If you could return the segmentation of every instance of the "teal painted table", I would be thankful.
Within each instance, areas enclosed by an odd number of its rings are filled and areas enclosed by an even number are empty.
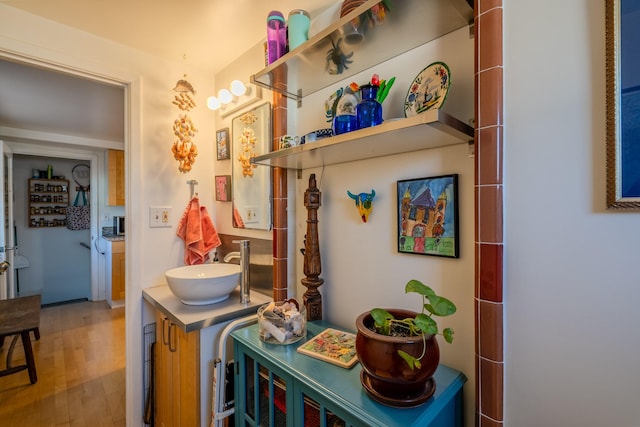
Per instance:
[[[288,427],[315,426],[325,427],[344,426],[461,427],[463,422],[462,386],[466,381],[464,374],[443,365],[439,366],[435,374],[436,390],[432,398],[420,406],[409,408],[393,408],[374,401],[367,395],[360,382],[361,367],[359,363],[347,369],[298,353],[296,349],[304,340],[285,346],[265,343],[259,340],[257,324],[233,331],[235,358],[235,427],[256,426],[284,426]],[[323,322],[308,323],[307,340],[331,325]]]

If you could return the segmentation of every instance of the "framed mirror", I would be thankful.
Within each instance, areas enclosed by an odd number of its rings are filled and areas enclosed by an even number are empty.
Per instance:
[[[232,193],[233,227],[240,228],[266,230],[271,229],[271,167],[252,165],[250,158],[270,152],[272,138],[271,127],[271,104],[267,102],[253,109],[234,117],[232,121]]]
[[[607,166],[607,208],[612,209],[640,209],[640,49],[640,2],[636,0],[606,0],[606,132]]]

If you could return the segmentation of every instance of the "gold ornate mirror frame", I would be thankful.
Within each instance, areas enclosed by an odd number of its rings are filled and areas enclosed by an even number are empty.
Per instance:
[[[605,0],[606,40],[606,125],[607,209],[640,209],[640,77],[636,71],[640,68],[640,56],[636,58],[638,50],[632,40],[633,33],[640,34],[635,28],[640,28],[640,4],[635,0]],[[634,53],[632,58],[621,59],[623,52]],[[624,41],[632,47],[623,49]]]

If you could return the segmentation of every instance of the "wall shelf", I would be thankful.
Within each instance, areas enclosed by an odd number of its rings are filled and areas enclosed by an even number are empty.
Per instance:
[[[28,179],[28,228],[61,227],[66,226],[66,209],[69,205],[69,181],[61,179]]]
[[[346,79],[361,71],[386,61],[446,34],[473,23],[473,3],[466,0],[405,0],[393,3],[382,24],[368,27],[364,41],[358,44],[347,44],[344,40],[345,28],[352,20],[366,19],[370,9],[381,2],[377,0],[369,0],[312,37],[309,40],[250,77],[253,83],[297,100],[300,107],[302,98],[322,89]],[[349,59],[353,62],[339,74],[332,74],[326,71],[327,55],[338,40],[342,40],[339,46],[345,55],[353,54]],[[283,89],[273,87],[275,75],[286,76],[287,87]]]
[[[298,170],[403,153],[451,145],[464,144],[473,139],[473,128],[441,110],[436,109],[427,111],[414,117],[385,121],[380,125],[351,132],[258,156],[252,159],[252,163]]]

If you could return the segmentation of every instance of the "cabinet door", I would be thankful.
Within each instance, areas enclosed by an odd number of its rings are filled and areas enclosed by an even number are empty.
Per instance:
[[[124,151],[120,150],[108,150],[108,206],[124,206],[125,202],[124,164]]]
[[[159,311],[156,311],[156,391],[155,424],[161,427],[184,426],[200,426],[200,340],[199,331],[185,332]]]
[[[245,347],[239,346],[234,347],[236,361],[235,418],[236,427],[254,426],[269,427],[295,427],[303,425],[295,422],[294,416],[293,393],[292,379],[269,363],[249,351],[245,352]]]
[[[125,253],[112,253],[112,301],[121,300],[125,298]]]
[[[200,426],[200,344],[199,331],[186,332],[174,325],[170,333],[172,341],[175,337],[176,346],[172,344],[171,348],[176,350],[172,353],[174,392],[179,395],[174,398],[176,404],[174,408],[175,413],[174,420],[176,420],[175,426]]]
[[[168,337],[169,327],[171,322],[160,311],[156,311],[156,349],[155,372],[155,425],[161,427],[169,427],[173,425],[171,418],[173,403],[173,397],[172,393],[173,387],[172,363],[171,353],[168,346]]]
[[[345,410],[338,407],[337,404],[328,399],[321,396],[315,391],[304,386],[299,383],[295,383],[295,399],[296,405],[295,420],[294,424],[304,426],[317,426],[324,425],[334,427],[342,427],[363,425],[363,423],[349,415]]]

